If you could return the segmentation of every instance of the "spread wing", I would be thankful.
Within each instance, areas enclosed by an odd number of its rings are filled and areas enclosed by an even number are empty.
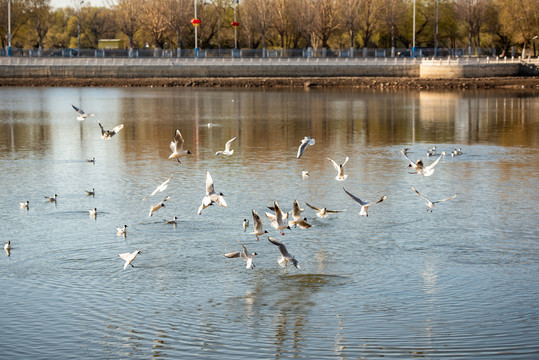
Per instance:
[[[116,134],[117,133],[125,126],[122,124],[119,125],[113,128],[112,133]]]
[[[84,115],[85,114],[83,110],[79,108],[74,105],[72,105],[73,109],[80,115]]]
[[[339,172],[340,172],[340,168],[339,164],[338,164],[333,160],[328,157],[326,158],[331,161],[333,165],[334,168]]]
[[[321,210],[321,209],[314,206],[308,203],[305,204],[314,210],[318,212],[322,211]]]
[[[355,201],[359,203],[362,206],[366,206],[364,205],[370,204],[366,201],[363,201],[354,195],[349,192],[343,187],[343,189],[345,192],[347,194]]]
[[[231,145],[233,141],[235,141],[237,137],[235,137],[231,139],[226,143],[225,147],[225,151],[229,152],[230,150]]]
[[[421,197],[425,199],[426,201],[431,202],[429,199],[417,191],[413,185],[412,188],[416,194],[417,194]]]
[[[210,195],[208,194],[214,193],[214,184],[211,176],[209,172],[207,170],[206,172],[206,194]]]
[[[458,194],[456,194],[448,198],[436,201],[435,203],[444,202],[452,199],[456,197],[457,197]]]

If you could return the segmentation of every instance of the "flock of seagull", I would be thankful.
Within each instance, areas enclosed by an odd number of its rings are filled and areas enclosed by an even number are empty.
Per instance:
[[[284,229],[291,229],[291,226],[306,229],[313,227],[301,213],[305,210],[300,207],[299,201],[294,200],[292,212],[284,212],[276,201],[269,208],[273,213],[265,212],[265,216],[270,222],[270,226],[285,236]],[[209,171],[206,171],[205,194],[198,209],[198,215],[202,214],[203,210],[215,204],[225,208],[227,204],[224,198],[224,194],[215,190],[214,182]],[[427,167],[421,158],[414,162],[407,156],[408,148],[402,148],[401,152],[405,159],[409,162],[408,167],[414,170],[409,174],[418,174],[425,178],[432,175],[441,158],[447,155],[445,150]],[[181,164],[181,158],[192,153],[184,148],[184,140],[179,129],[176,129],[172,140],[169,145],[171,153],[168,159],[174,159]],[[277,261],[281,267],[286,267],[288,263],[299,269],[299,262],[287,249],[284,243],[268,235],[268,241],[278,247],[280,255]],[[246,246],[238,240],[242,250],[223,254],[227,258],[242,258],[246,263],[246,269],[255,269],[254,258],[258,253],[248,251]],[[343,187],[343,191],[360,206],[359,216],[368,216],[369,207],[381,203],[387,199],[386,194],[373,203],[361,199]],[[263,235],[268,233],[258,213],[253,209],[251,213],[253,230],[250,234],[255,235],[257,240]],[[350,157],[346,157],[341,164],[327,157],[337,172],[335,179],[340,182],[347,179],[344,169]],[[458,195],[456,194],[444,199],[432,201],[412,186],[413,191],[426,201],[427,211],[432,212],[436,204],[454,199]],[[124,270],[129,266],[134,267],[133,262],[142,250],[138,250],[117,255],[124,261]],[[110,130],[105,130],[102,124],[98,121],[97,122],[101,130],[101,138],[108,141],[123,128],[123,123]],[[306,203],[307,206],[316,211],[316,217],[325,218],[330,214],[336,214],[347,210],[330,210]],[[297,153],[296,158],[301,158],[308,146],[315,146],[315,139],[306,136],[300,143]],[[145,201],[158,193],[166,190],[173,176],[171,174],[167,179],[141,200]],[[215,155],[231,156],[234,152],[232,145],[237,138],[235,137],[226,142],[224,151],[217,151]],[[151,206],[148,217],[152,217],[155,212],[164,207],[170,196],[166,196],[163,200]],[[81,109],[72,104],[73,109],[78,113],[77,120],[82,121],[95,115],[86,113]],[[121,227],[116,226],[117,235],[126,236],[128,224]],[[436,146],[427,150],[427,158],[431,157],[436,155]],[[56,194],[52,197],[44,196],[47,202],[56,203],[58,195]],[[462,155],[462,151],[459,147],[451,152],[452,157]],[[4,243],[4,250],[9,254],[11,250],[11,241]],[[29,210],[29,201],[19,203],[21,209]],[[88,209],[90,217],[97,217],[97,209]],[[170,220],[165,220],[165,224],[177,224],[177,216]],[[244,219],[243,224],[244,231],[249,227],[249,220]],[[301,175],[304,179],[309,177],[309,171],[303,170]],[[95,189],[86,192],[88,196],[95,196]],[[95,164],[95,157],[87,161]]]

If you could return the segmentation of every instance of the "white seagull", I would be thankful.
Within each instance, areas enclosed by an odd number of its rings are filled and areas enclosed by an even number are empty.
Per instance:
[[[235,137],[231,139],[225,144],[225,150],[223,151],[218,151],[214,154],[217,155],[225,155],[229,156],[233,154],[234,152],[233,148],[231,151],[231,146],[232,142],[236,140],[237,137]]]
[[[214,183],[210,174],[209,171],[206,171],[206,194],[202,200],[202,204],[200,206],[198,210],[198,215],[201,215],[202,211],[203,210],[208,207],[214,203],[216,203],[223,207],[227,208],[227,204],[224,198],[222,193],[216,193],[214,187]]]
[[[404,152],[402,152],[403,156],[411,163],[407,167],[412,167],[415,171],[415,173],[420,174],[423,176],[430,176],[434,173],[434,168],[438,163],[443,155],[441,154],[433,163],[428,166],[425,167],[422,160],[420,159],[417,160],[416,163],[409,159]]]
[[[91,191],[87,191],[87,190],[85,191],[87,195],[87,196],[91,196],[94,197],[95,195],[95,190],[93,187]]]
[[[240,252],[239,251],[230,253],[224,254],[225,257],[230,258],[235,258],[240,257],[247,262],[246,267],[248,269],[254,269],[255,266],[253,262],[254,258],[257,254],[256,252],[250,253],[248,251],[245,245],[238,241],[244,250]]]
[[[308,173],[310,172],[306,170],[302,170],[302,179],[306,180],[306,178],[307,180],[310,174]]]
[[[315,144],[315,139],[313,139],[309,137],[303,137],[305,138],[301,140],[301,143],[298,149],[297,156],[298,160],[300,158],[305,150],[308,144],[309,145],[311,146]]]
[[[95,157],[91,158],[93,159],[88,159],[86,160],[87,162],[95,164]]]
[[[244,231],[245,231],[249,225],[249,221],[246,219],[243,220],[243,226],[242,224]]]
[[[117,234],[119,237],[120,235],[124,236],[126,235],[127,227],[129,226],[125,225],[124,224],[123,228],[119,228],[121,227],[116,226]]]
[[[89,216],[92,217],[97,217],[97,210],[95,207],[94,209],[90,209],[88,210],[89,212]]]
[[[163,192],[168,187],[168,183],[169,183],[173,175],[174,174],[171,174],[168,179],[161,184],[149,195],[142,199],[142,201],[143,201],[151,197],[157,193],[158,192]]]
[[[281,254],[281,258],[278,259],[278,262],[281,267],[283,267],[287,266],[287,263],[290,262],[297,268],[299,269],[300,268],[299,263],[287,250],[285,246],[282,242],[280,242],[274,238],[268,236],[268,240],[273,244],[279,247],[279,250]]]
[[[101,138],[105,140],[109,140],[121,130],[124,126],[125,125],[121,124],[115,127],[111,130],[105,130],[101,123],[98,120],[97,122],[101,129]]]
[[[124,271],[130,264],[134,269],[134,265],[132,263],[135,259],[137,255],[141,253],[141,251],[139,250],[134,251],[136,252],[130,253],[123,253],[118,255],[121,259],[125,260],[124,269],[123,267]]]
[[[165,222],[165,224],[171,224],[176,225],[177,223],[177,216],[173,216],[175,217],[171,220],[164,220]]]
[[[338,173],[336,177],[335,178],[336,180],[341,181],[345,180],[348,176],[349,175],[344,174],[344,167],[347,162],[348,162],[349,158],[350,157],[346,157],[344,163],[340,164],[338,164],[333,160],[328,157],[326,158],[331,161],[334,167],[337,171]]]
[[[19,205],[21,209],[25,209],[28,210],[29,208],[29,202],[28,200],[25,202],[19,202]]]
[[[303,229],[309,228],[313,226],[312,225],[308,223],[306,218],[302,217],[301,213],[302,209],[300,207],[299,203],[296,199],[293,204],[293,208],[292,212],[293,220],[289,221],[289,225],[292,226],[298,226]]]
[[[149,214],[150,218],[152,216],[154,212],[165,206],[164,202],[168,201],[170,198],[170,196],[168,196],[164,198],[164,200],[158,203],[151,206]]]
[[[10,241],[8,241],[4,243],[4,250],[9,252],[11,250],[11,246]]]
[[[412,188],[420,197],[421,197],[427,201],[426,206],[428,207],[427,210],[428,211],[432,212],[434,207],[435,207],[435,204],[453,199],[453,198],[457,197],[458,194],[456,194],[448,198],[440,200],[434,201],[429,200],[429,199],[417,191],[413,185]]]
[[[265,214],[267,218],[271,221],[271,226],[277,230],[280,231],[281,235],[285,235],[282,229],[286,228],[290,229],[290,226],[289,226],[283,222],[283,213],[279,206],[277,202],[274,202],[275,215],[267,213],[267,211]]]
[[[350,197],[361,205],[361,209],[359,215],[368,217],[368,209],[372,204],[367,201],[363,201],[349,192],[343,187],[343,189]],[[375,203],[376,204],[383,202],[387,197],[385,194],[382,198]]]
[[[263,230],[263,224],[260,217],[256,211],[252,209],[253,224],[254,232],[250,233],[256,235],[257,240],[259,240],[258,236],[267,233],[267,230]]]
[[[170,142],[169,146],[172,152],[170,156],[167,158],[172,159],[177,159],[178,162],[181,163],[180,158],[189,154],[191,154],[189,150],[184,150],[183,148],[184,144],[184,140],[179,130],[177,129],[176,129],[174,139]]]
[[[57,199],[57,194],[55,194],[54,197],[49,197],[45,196],[45,197],[47,201],[48,202],[52,202],[56,203]]]
[[[87,118],[96,116],[97,115],[90,113],[91,114],[87,114],[81,109],[72,104],[73,109],[77,112],[79,116],[77,118],[78,121],[82,121],[86,119]]]
[[[327,208],[319,208],[312,205],[308,203],[305,204],[311,208],[316,211],[316,215],[320,218],[325,218],[331,213],[337,213],[342,212],[347,210],[327,210]]]

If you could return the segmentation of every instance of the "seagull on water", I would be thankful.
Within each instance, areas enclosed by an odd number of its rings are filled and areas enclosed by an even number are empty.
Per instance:
[[[175,134],[173,139],[170,143],[169,146],[172,152],[170,156],[167,158],[172,159],[177,159],[178,163],[181,163],[180,158],[189,154],[191,154],[189,150],[184,150],[183,148],[184,144],[184,140],[181,133],[179,129],[176,129]]]
[[[4,250],[6,251],[10,251],[11,249],[11,247],[10,240],[4,243]]]
[[[19,205],[21,209],[25,209],[28,210],[29,208],[29,202],[28,200],[25,202],[19,202]]]
[[[123,228],[119,228],[121,227],[116,226],[117,234],[119,237],[120,235],[124,236],[126,235],[127,227],[129,226],[125,225],[124,224]]]
[[[296,199],[293,204],[293,208],[292,212],[293,220],[289,221],[289,225],[292,226],[298,226],[303,229],[309,228],[314,226],[308,223],[307,224],[307,219],[303,217],[302,217],[301,213],[302,209],[300,207],[299,203]]]
[[[367,201],[364,201],[350,193],[343,187],[344,192],[347,194],[354,200],[361,205],[361,207],[359,215],[368,217],[368,209],[372,204]],[[388,197],[385,195],[379,199],[375,204],[377,204],[383,202]]]
[[[340,164],[338,164],[333,160],[328,157],[326,158],[331,161],[334,167],[337,171],[338,173],[336,177],[335,178],[336,180],[341,181],[345,180],[348,176],[349,175],[344,174],[344,165],[348,162],[349,158],[350,157],[346,157],[344,163]]]
[[[165,206],[164,202],[168,201],[170,198],[170,196],[166,196],[163,201],[160,202],[151,206],[149,214],[150,218],[152,216],[154,212]]]
[[[315,139],[313,139],[309,137],[303,137],[305,138],[301,140],[301,143],[298,149],[297,156],[298,160],[300,158],[305,150],[308,144],[309,145],[311,146],[315,144]]]
[[[208,207],[214,203],[216,203],[225,208],[228,207],[224,197],[223,193],[216,193],[214,187],[214,183],[210,174],[209,171],[206,171],[206,194],[202,200],[202,204],[200,206],[198,210],[198,214],[201,215],[202,211],[203,210]]]
[[[289,261],[290,262],[298,269],[300,268],[299,263],[287,250],[286,246],[281,242],[274,238],[268,236],[268,240],[273,244],[279,247],[279,249],[281,256],[278,260],[279,265],[282,267],[286,267]]]
[[[245,245],[244,245],[238,240],[243,249],[243,251],[232,252],[230,253],[224,254],[225,257],[230,258],[235,258],[240,257],[244,260],[246,261],[246,268],[249,269],[254,269],[255,266],[253,262],[254,258],[257,254],[256,252],[250,253],[248,251]]]
[[[417,191],[413,185],[412,188],[414,191],[414,192],[427,201],[426,206],[428,207],[427,210],[428,211],[432,212],[434,207],[435,207],[435,204],[453,199],[453,198],[457,197],[458,194],[456,194],[448,198],[440,200],[434,201],[429,200],[429,199]]]
[[[261,219],[257,212],[254,210],[252,210],[253,224],[254,232],[250,233],[256,235],[257,240],[259,240],[259,235],[263,235],[263,234],[267,233],[267,230],[263,230],[263,224]]]
[[[285,235],[282,229],[286,228],[290,229],[290,226],[289,226],[283,222],[283,213],[277,202],[274,202],[275,215],[266,212],[265,214],[267,218],[271,221],[271,226],[277,230],[280,231],[281,235]]]
[[[101,131],[101,138],[105,140],[109,140],[121,130],[124,126],[125,125],[121,124],[115,127],[111,130],[105,130],[102,124],[98,121],[97,122],[100,127]]]
[[[88,159],[86,160],[87,162],[95,164],[95,157],[92,157],[92,159]]]
[[[306,180],[307,178],[308,180],[309,175],[309,171],[306,170],[302,170],[302,179]]]
[[[412,168],[416,171],[411,173],[415,173],[420,174],[423,176],[430,176],[434,173],[434,168],[438,163],[443,155],[442,153],[433,163],[428,166],[425,167],[422,160],[420,159],[417,160],[416,163],[409,159],[404,152],[402,152],[403,156],[411,163],[407,166]]]
[[[249,221],[246,219],[243,220],[243,226],[242,224],[244,231],[245,231],[249,225]]]
[[[173,216],[175,217],[171,220],[164,220],[165,222],[165,224],[171,224],[176,225],[177,223],[177,216]]]
[[[56,203],[57,199],[57,194],[55,194],[54,197],[49,197],[45,196],[47,202],[52,202]]]
[[[86,190],[85,193],[86,191],[87,196],[91,196],[94,197],[95,195],[95,190],[93,187],[91,191]]]
[[[233,148],[231,151],[231,146],[232,142],[236,140],[237,137],[235,137],[231,139],[225,144],[225,150],[223,151],[218,151],[214,154],[217,155],[225,155],[229,156],[233,154],[234,152]]]
[[[78,113],[77,121],[82,121],[86,119],[87,118],[96,116],[95,114],[89,113],[91,114],[87,114],[80,108],[79,108],[72,104],[73,109]]]
[[[328,216],[328,214],[333,213],[337,213],[342,212],[347,210],[327,210],[327,208],[319,208],[312,205],[308,203],[305,204],[316,211],[316,215],[320,218],[324,218]]]
[[[88,210],[89,212],[89,216],[92,217],[96,217],[97,215],[97,210],[95,207],[94,209],[90,209]]]
[[[123,253],[118,255],[118,257],[119,257],[125,261],[124,268],[123,266],[124,271],[130,264],[134,269],[134,265],[132,263],[135,259],[138,254],[142,254],[140,250],[136,250],[135,252],[131,253]]]
[[[161,184],[149,195],[142,199],[142,201],[143,201],[151,197],[157,193],[158,192],[163,192],[168,187],[168,183],[169,183],[173,175],[174,174],[171,174],[168,179]]]

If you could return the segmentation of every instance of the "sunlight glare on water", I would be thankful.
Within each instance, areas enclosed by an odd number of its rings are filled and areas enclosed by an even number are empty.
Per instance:
[[[538,261],[539,93],[500,91],[476,92],[390,92],[346,90],[39,88],[2,88],[0,108],[0,225],[3,242],[11,240],[12,250],[0,257],[2,316],[0,322],[1,354],[10,358],[49,358],[63,354],[79,358],[290,358],[472,358],[531,359],[539,357]],[[291,211],[293,200],[298,200],[311,229],[285,229],[284,237],[271,227],[265,214],[276,200],[284,211]],[[214,204],[196,215],[205,192],[205,172],[210,171],[216,191],[224,194],[228,208]],[[430,164],[445,150],[432,176],[413,175],[400,149],[407,147],[409,158]],[[168,158],[175,130],[180,129],[190,154],[178,161]],[[268,241],[268,235],[283,242],[301,267],[279,267],[279,249]],[[226,259],[222,254],[242,250],[239,241],[256,254],[252,271],[241,258]],[[387,194],[386,201],[370,206],[367,217],[359,216],[360,208],[342,189],[372,203]],[[267,234],[255,240],[251,210],[259,212]],[[108,130],[123,122],[124,128],[110,140],[101,140],[97,119]],[[348,155],[347,180],[339,181],[328,157],[341,164]],[[118,254],[137,250],[142,252],[125,271]],[[428,210],[425,200],[413,193],[412,186],[432,201],[459,195]],[[342,211],[319,219],[307,204]],[[316,139],[299,160],[295,154],[304,136]],[[71,104],[97,115],[79,123]],[[233,156],[214,155],[234,136]],[[172,174],[167,190],[141,201]],[[148,216],[150,207],[167,197],[165,207]],[[117,236],[115,227],[128,226],[126,236]],[[427,148],[437,147],[436,156],[427,158]],[[18,202],[30,201],[29,210],[19,209]],[[455,148],[462,148],[463,155],[449,156]],[[44,199],[58,193],[57,204]],[[177,215],[178,225],[164,224]],[[246,231],[241,227],[244,219],[251,221]],[[85,194],[95,188],[95,197]],[[88,216],[94,207],[98,216]]]

